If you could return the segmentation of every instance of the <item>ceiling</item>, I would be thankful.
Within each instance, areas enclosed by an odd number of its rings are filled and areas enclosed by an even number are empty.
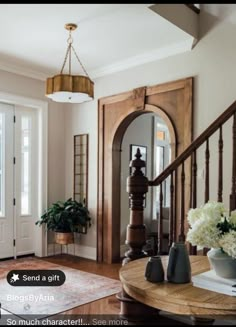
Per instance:
[[[91,78],[94,78],[122,70],[188,50],[189,46],[190,36],[148,8],[152,4],[0,4],[0,69],[44,80],[47,76],[59,73],[62,66],[67,45],[68,31],[63,28],[66,23],[74,23],[78,24],[77,30],[73,32],[74,47]],[[76,74],[82,71],[76,59],[72,55],[72,73]]]

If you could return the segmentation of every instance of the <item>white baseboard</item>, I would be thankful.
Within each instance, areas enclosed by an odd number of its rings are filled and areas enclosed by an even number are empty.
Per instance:
[[[75,244],[75,255],[78,256],[89,259],[94,260],[96,260],[96,249],[97,248],[88,246],[77,244]]]
[[[47,256],[50,256],[59,254],[63,253],[64,254],[68,254],[77,256],[93,260],[96,260],[96,249],[95,247],[91,247],[78,244],[74,244],[64,245],[62,246],[58,244],[48,244],[48,251]]]
[[[49,243],[47,249],[47,256],[50,256],[59,254],[63,253],[61,249],[61,245],[53,243]]]

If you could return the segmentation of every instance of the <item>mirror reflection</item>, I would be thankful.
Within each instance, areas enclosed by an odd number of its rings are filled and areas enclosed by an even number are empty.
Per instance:
[[[130,174],[129,164],[132,157],[131,154],[135,148],[140,147],[141,153],[145,154],[146,164],[146,169],[143,171],[148,179],[148,180],[152,180],[160,174],[171,161],[172,153],[170,134],[168,127],[164,120],[159,116],[153,113],[145,113],[135,118],[128,127],[124,135],[121,148],[121,190],[120,197],[121,201],[120,205],[121,219],[120,242],[120,253],[122,258],[128,247],[125,243],[126,235],[126,228],[129,221],[130,210],[129,209],[129,197],[126,188],[126,182],[127,178]],[[144,212],[144,220],[147,231],[147,245],[145,250],[150,251],[150,255],[155,252],[157,237],[157,227],[160,209],[159,202],[160,191],[159,187],[150,187],[146,197]],[[168,246],[169,213],[170,195],[169,185],[170,181],[168,179],[163,186],[163,231],[166,238],[164,241],[164,248]]]

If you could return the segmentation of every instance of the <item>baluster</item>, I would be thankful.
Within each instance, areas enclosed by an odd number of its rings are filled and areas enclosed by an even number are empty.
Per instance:
[[[230,211],[235,210],[236,208],[236,113],[234,113],[233,126],[233,136],[232,141],[233,149],[232,168],[232,185],[230,197]]]
[[[205,177],[205,203],[208,202],[209,198],[209,161],[210,157],[209,144],[209,139],[207,139],[206,142],[205,159],[205,172],[206,170]],[[207,248],[203,248],[203,256],[204,254],[205,256],[209,249]]]
[[[176,229],[177,228],[176,224],[177,214],[176,215],[177,211],[177,192],[175,191],[174,194],[174,209],[173,230],[173,240],[175,241],[177,240]],[[179,189],[177,188],[178,184],[177,179],[178,181],[178,177],[177,168],[174,172],[175,180],[175,190],[176,190]]]
[[[208,202],[209,198],[209,161],[210,157],[209,146],[209,141],[207,138],[206,142],[205,159],[205,203]]]
[[[181,209],[180,226],[180,231],[179,240],[180,242],[184,242],[185,240],[184,226],[185,218],[185,175],[184,166],[184,162],[182,163],[181,180]]]
[[[194,150],[192,157],[192,177],[193,175],[192,184],[192,208],[196,208],[197,202],[197,161],[196,150]]]
[[[174,189],[173,176],[173,172],[171,172],[170,187],[170,207],[169,224],[169,240],[168,247],[170,248],[172,244],[174,237],[173,239],[174,233],[173,229],[174,227],[174,221],[173,223],[174,216],[173,218],[174,210]]]
[[[161,254],[162,252],[163,235],[163,199],[162,182],[160,185],[160,193],[159,197],[160,205],[160,211],[158,223],[158,253]]]
[[[223,145],[222,130],[222,126],[220,126],[219,133],[219,139],[218,143],[219,153],[219,162],[218,171],[219,169],[218,176],[218,201],[221,202],[223,201],[222,197],[223,189]]]
[[[192,155],[192,208],[196,208],[197,204],[197,160],[196,151],[195,149]],[[197,253],[197,247],[195,246],[190,245],[190,252],[192,255],[196,255]]]

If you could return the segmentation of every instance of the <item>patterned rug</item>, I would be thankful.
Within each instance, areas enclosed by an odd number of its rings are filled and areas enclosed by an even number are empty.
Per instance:
[[[0,262],[0,298],[1,308],[13,314],[23,318],[29,315],[34,315],[35,317],[42,318],[57,314],[76,307],[117,293],[121,290],[121,285],[120,281],[71,268],[55,264],[35,258],[22,258],[22,259]],[[9,285],[6,279],[7,273],[11,270],[35,270],[38,269],[51,269],[60,270],[64,272],[66,276],[66,280],[64,284],[60,286],[40,286],[16,287]]]

